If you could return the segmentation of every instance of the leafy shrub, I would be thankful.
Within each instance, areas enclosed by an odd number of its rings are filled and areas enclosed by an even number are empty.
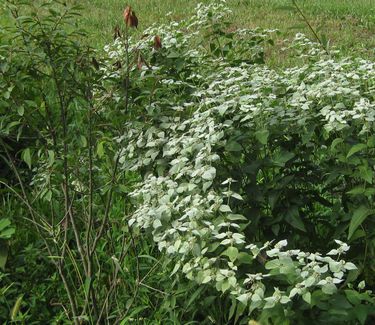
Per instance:
[[[13,18],[0,50],[1,88],[0,110],[2,117],[0,125],[0,146],[1,160],[15,176],[0,180],[1,191],[12,200],[2,205],[6,217],[10,214],[19,228],[13,239],[5,274],[1,273],[1,301],[0,322],[15,321],[33,323],[106,323],[131,321],[142,316],[142,312],[154,319],[164,319],[170,310],[166,307],[159,314],[157,308],[171,298],[162,289],[173,287],[177,284],[159,280],[159,275],[170,268],[152,245],[145,245],[138,233],[132,232],[120,222],[122,217],[132,207],[122,197],[128,191],[136,176],[118,171],[118,158],[114,154],[118,147],[112,138],[119,133],[113,116],[102,111],[101,100],[94,101],[94,92],[100,88],[101,74],[95,63],[96,52],[84,43],[85,34],[75,25],[80,9],[63,2],[5,1],[6,8]],[[154,290],[155,284],[165,286]]]
[[[374,310],[374,299],[371,289],[374,285],[373,181],[375,65],[370,61],[329,56],[300,33],[291,47],[307,57],[306,64],[278,71],[267,68],[264,48],[272,43],[273,30],[232,30],[227,18],[230,13],[223,2],[197,6],[195,15],[183,21],[148,28],[139,41],[131,32],[137,21],[129,7],[124,14],[126,27],[116,29],[116,40],[99,53],[83,44],[84,34],[75,27],[78,9],[63,2],[34,4],[22,1],[6,1],[15,23],[0,50],[1,90],[0,110],[4,117],[0,124],[1,157],[15,177],[0,182],[4,192],[16,198],[9,201],[12,210],[27,219],[32,228],[13,218],[17,227],[6,275],[1,274],[5,305],[0,311],[0,319],[41,323],[197,323],[248,323],[257,318],[261,324],[303,324],[313,319],[316,324],[364,324]]]
[[[223,4],[199,6],[196,15],[185,21],[148,29],[140,42],[133,41],[132,53],[141,52],[148,63],[141,66],[138,79],[134,77],[132,113],[139,117],[139,125],[129,121],[126,133],[118,139],[124,144],[121,161],[123,168],[140,172],[144,179],[131,194],[138,209],[129,218],[129,225],[149,230],[159,248],[177,261],[173,273],[180,271],[200,285],[213,285],[219,292],[228,293],[233,300],[229,318],[257,313],[264,323],[305,322],[313,317],[317,323],[364,323],[367,315],[374,311],[371,291],[360,292],[354,291],[351,282],[359,275],[371,284],[374,278],[365,271],[373,268],[368,247],[374,247],[371,231],[374,223],[368,217],[372,215],[373,152],[374,92],[375,64],[367,60],[329,57],[314,44],[299,35],[294,46],[309,54],[312,59],[308,64],[280,71],[271,70],[258,59],[248,61],[243,53],[237,54],[236,33],[225,34],[226,24],[220,25],[226,12]],[[268,37],[267,31],[241,31],[247,40],[257,40],[257,46],[246,48],[246,57],[259,58],[260,46]],[[106,48],[112,63],[123,56],[122,43],[118,41]],[[151,51],[153,35],[160,35],[163,45],[161,49]],[[195,30],[203,30],[204,41],[192,51],[192,44],[199,44],[200,36]],[[327,243],[332,249],[325,254],[309,253],[327,249]],[[104,72],[110,77],[114,73],[109,64]],[[218,51],[211,39],[228,51]],[[342,240],[351,240],[353,251]],[[346,259],[354,261],[360,265],[359,269]],[[148,83],[155,84],[149,93]],[[284,250],[288,243],[293,249]],[[241,37],[239,43],[246,43]]]

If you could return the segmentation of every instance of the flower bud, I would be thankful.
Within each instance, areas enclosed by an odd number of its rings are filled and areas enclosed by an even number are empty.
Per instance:
[[[114,37],[113,37],[115,41],[117,38],[121,38],[121,34],[119,26],[116,26],[114,30]]]
[[[130,17],[131,13],[132,10],[130,6],[127,6],[124,11],[123,14],[124,20],[127,25],[128,25],[130,21]]]
[[[162,47],[161,39],[159,35],[156,35],[154,38],[154,44],[153,46],[155,50],[161,49]]]
[[[137,66],[138,70],[142,70],[142,68],[145,62],[142,56],[139,54],[137,60]]]
[[[127,6],[124,11],[123,15],[125,23],[128,27],[133,27],[137,28],[138,26],[138,19],[135,14],[136,13],[132,10],[131,6]]]

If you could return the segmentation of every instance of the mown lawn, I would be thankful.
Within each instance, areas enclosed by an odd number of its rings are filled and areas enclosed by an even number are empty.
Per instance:
[[[325,34],[331,45],[337,46],[345,54],[354,54],[366,57],[375,57],[375,0],[298,0],[299,4],[314,28],[321,34]],[[210,1],[204,0],[130,0],[126,3],[122,0],[78,0],[85,8],[85,14],[83,18],[84,25],[93,33],[92,44],[101,46],[110,40],[114,25],[122,23],[122,12],[125,5],[130,4],[136,12],[140,23],[139,28],[140,32],[146,27],[155,22],[163,22],[182,18],[192,13],[197,3]],[[226,0],[233,13],[233,21],[235,26],[242,27],[249,27],[278,28],[281,33],[278,38],[277,44],[282,48],[284,39],[290,38],[297,32],[301,31],[310,35],[308,28],[293,11],[283,7],[291,5],[291,0]],[[278,55],[272,59],[278,63],[285,59]]]

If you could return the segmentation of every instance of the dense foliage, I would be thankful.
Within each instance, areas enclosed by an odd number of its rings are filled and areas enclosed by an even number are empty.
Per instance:
[[[231,15],[224,2],[198,6],[195,15],[180,22],[151,26],[138,38],[131,29],[139,23],[130,7],[124,12],[125,27],[116,29],[115,40],[100,53],[86,46],[83,33],[75,25],[78,8],[46,1],[36,8],[20,1],[6,1],[7,8],[14,18],[14,26],[3,32],[0,54],[1,92],[0,152],[4,166],[0,181],[2,193],[0,232],[0,280],[0,319],[30,323],[179,324],[249,324],[256,319],[262,324],[304,324],[314,320],[314,324],[369,324],[375,310],[372,290],[375,285],[374,180],[375,62],[355,58],[340,58],[338,53],[328,53],[300,33],[288,49],[299,57],[301,65],[277,71],[267,67],[265,49],[272,44],[273,30],[233,30],[227,19]]]

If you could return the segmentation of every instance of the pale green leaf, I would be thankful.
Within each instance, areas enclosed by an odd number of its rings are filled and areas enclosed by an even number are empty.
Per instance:
[[[367,145],[365,144],[360,143],[355,145],[349,150],[349,151],[347,155],[347,158],[351,157],[353,155],[358,152],[363,150],[363,149],[367,148]]]
[[[261,144],[266,145],[268,140],[269,135],[269,131],[264,129],[265,130],[261,130],[257,131],[254,133],[256,138]]]
[[[371,210],[365,206],[361,206],[355,210],[352,217],[350,222],[348,235],[348,239],[351,239],[352,236],[356,230],[364,221],[368,216],[372,214],[372,210]]]
[[[228,256],[230,260],[230,261],[234,262],[237,258],[239,253],[238,249],[235,247],[229,247],[221,254],[227,256]]]
[[[30,169],[31,169],[32,165],[31,156],[31,152],[29,148],[28,148],[23,151],[22,156],[23,161],[27,164]]]

